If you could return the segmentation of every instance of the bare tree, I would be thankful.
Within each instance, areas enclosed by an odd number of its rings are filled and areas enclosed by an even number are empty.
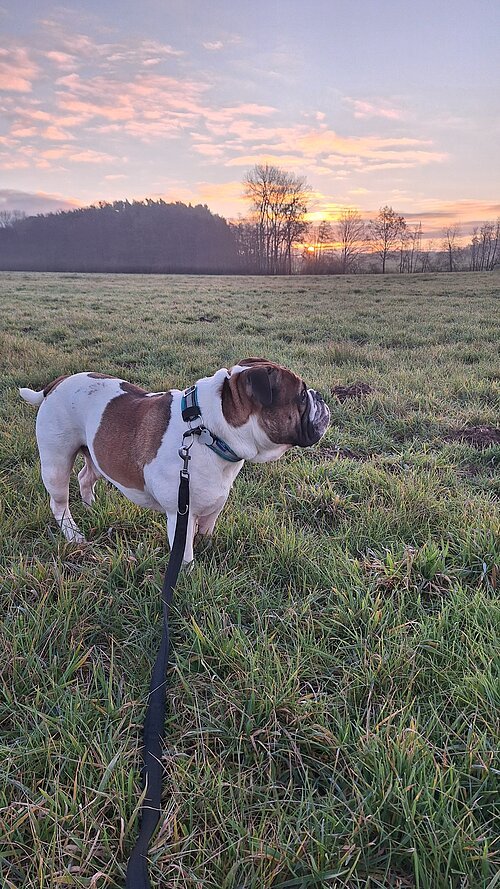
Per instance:
[[[381,208],[376,218],[370,221],[369,226],[369,235],[373,252],[380,258],[382,267],[381,270],[385,274],[387,260],[400,240],[401,233],[406,226],[405,220],[403,216],[396,214],[392,207],[386,205]]]
[[[458,241],[460,237],[460,227],[458,223],[454,223],[445,230],[442,245],[442,249],[446,256],[447,271],[453,272],[457,270],[459,250],[459,246]]]
[[[260,272],[268,274],[292,274],[292,244],[302,240],[307,229],[305,218],[310,187],[304,177],[294,175],[274,166],[266,165],[255,165],[244,177],[245,196],[251,201],[257,233],[258,267]]]
[[[230,227],[233,233],[240,264],[242,272],[254,273],[259,271],[259,241],[258,228],[255,222],[244,219],[240,219],[238,222],[230,223]]]
[[[421,253],[422,237],[422,224],[420,222],[413,227],[407,226],[401,229],[400,254],[400,262],[399,269],[400,273],[412,273],[416,271],[417,263]]]
[[[478,233],[478,228],[474,226],[471,242],[469,246],[469,271],[476,271],[480,270],[480,241]]]
[[[355,271],[357,262],[360,254],[363,250],[365,239],[365,224],[358,210],[351,208],[345,208],[341,210],[336,227],[336,238],[340,246],[341,273],[344,274]]]
[[[484,225],[488,226],[488,242],[487,261],[484,269],[491,272],[500,261],[500,217],[498,217],[495,223],[491,222]]]
[[[472,240],[469,248],[470,252],[469,270],[476,271],[492,271],[500,258],[499,252],[500,242],[500,217],[495,222],[491,221],[484,222],[480,229],[474,227]]]

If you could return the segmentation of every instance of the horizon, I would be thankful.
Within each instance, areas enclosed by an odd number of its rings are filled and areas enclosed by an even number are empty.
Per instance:
[[[305,177],[311,187],[308,220],[332,219],[345,207],[354,207],[370,219],[387,203],[411,223],[421,221],[427,238],[438,238],[447,225],[460,224],[465,238],[476,225],[500,215],[497,151],[499,128],[496,47],[500,7],[488,0],[482,4],[483,14],[470,23],[470,7],[463,2],[434,4],[426,0],[417,8],[406,2],[395,11],[389,0],[309,4],[307,11],[295,0],[235,7],[226,0],[218,0],[207,9],[199,0],[191,3],[189,15],[178,0],[168,3],[168,10],[149,0],[138,9],[111,2],[103,9],[93,0],[84,8],[27,0],[22,10],[0,7],[0,22],[6,38],[0,52],[1,127],[0,132],[0,209],[23,209],[28,215],[87,206],[101,201],[157,199],[207,205],[212,212],[233,220],[248,213],[241,179],[255,163],[270,163]]]

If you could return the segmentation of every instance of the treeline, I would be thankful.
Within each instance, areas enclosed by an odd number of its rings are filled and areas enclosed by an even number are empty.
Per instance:
[[[474,230],[471,242],[464,246],[458,224],[447,227],[439,241],[424,240],[421,222],[410,223],[390,206],[383,206],[374,218],[364,220],[359,211],[353,208],[345,208],[340,212],[336,224],[325,220],[313,225],[307,223],[306,217],[312,189],[304,178],[271,165],[257,165],[246,174],[243,182],[245,194],[250,203],[250,216],[234,226],[240,259],[244,270],[265,274],[341,274],[389,272],[412,273],[430,271],[491,271],[500,263],[500,220],[487,222]]]
[[[396,214],[392,207],[384,206],[374,219],[364,220],[358,211],[350,208],[341,211],[337,223],[323,222],[309,229],[308,238],[312,243],[303,248],[298,269],[302,274],[344,274],[397,272],[402,273],[476,271],[491,271],[500,265],[500,219],[485,222],[474,229],[471,242],[464,244],[459,225],[448,226],[438,239],[423,239],[422,222],[408,223],[402,215]]]
[[[14,212],[0,211],[0,270],[166,273],[253,274],[271,275],[298,274],[415,273],[433,271],[491,271],[500,265],[500,219],[486,222],[474,229],[471,241],[465,245],[458,225],[448,227],[437,241],[423,238],[422,222],[411,223],[389,206],[382,207],[374,218],[365,220],[357,209],[347,208],[341,211],[335,223],[326,220],[313,225],[306,222],[311,189],[303,177],[267,164],[255,166],[244,178],[243,188],[250,205],[248,216],[233,224],[214,214],[204,205],[193,206],[159,200],[100,202],[97,206],[31,217]]]
[[[173,273],[225,273],[238,271],[240,263],[233,232],[225,219],[211,213],[207,206],[194,206],[149,199],[143,201],[117,201],[75,210],[21,218],[0,219],[0,270]]]

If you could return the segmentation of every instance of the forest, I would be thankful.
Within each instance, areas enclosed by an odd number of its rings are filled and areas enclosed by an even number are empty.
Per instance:
[[[163,273],[224,273],[237,271],[238,260],[234,236],[229,225],[222,217],[212,214],[205,205],[189,206],[179,202],[167,203],[162,200],[100,202],[97,206],[43,215],[5,219],[0,231],[0,270]]]
[[[438,237],[431,238],[420,220],[408,220],[389,205],[382,206],[374,217],[367,220],[356,207],[341,207],[335,220],[307,221],[311,205],[311,189],[304,177],[268,164],[257,165],[244,176],[241,194],[250,202],[247,215],[231,222],[211,212],[207,206],[152,199],[108,202],[68,211],[35,216],[0,211],[0,270],[148,273],[243,274],[274,275],[309,274],[405,273],[475,271],[493,271],[500,264],[500,219],[487,221],[473,227],[468,243],[458,223],[446,225]]]

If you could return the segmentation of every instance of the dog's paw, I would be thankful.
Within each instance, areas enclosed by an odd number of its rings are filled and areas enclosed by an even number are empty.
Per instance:
[[[87,542],[84,536],[81,532],[73,530],[69,530],[65,529],[64,532],[65,537],[68,543],[76,545],[83,544]]]

